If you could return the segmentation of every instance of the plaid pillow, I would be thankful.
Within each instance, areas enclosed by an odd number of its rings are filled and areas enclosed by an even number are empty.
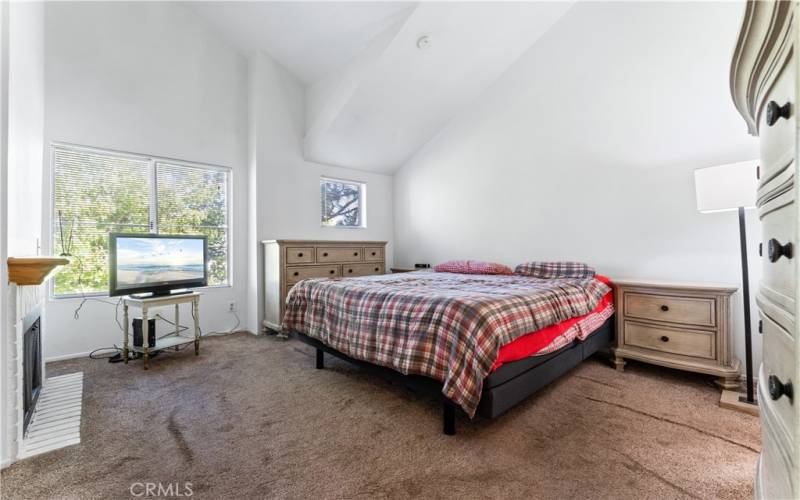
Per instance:
[[[595,269],[584,263],[563,261],[559,262],[538,262],[534,261],[520,264],[515,268],[515,273],[520,275],[543,279],[570,278],[590,278],[595,276]]]
[[[436,272],[443,272],[465,274],[505,275],[513,275],[514,271],[509,267],[502,264],[472,260],[456,260],[444,262],[433,267]]]

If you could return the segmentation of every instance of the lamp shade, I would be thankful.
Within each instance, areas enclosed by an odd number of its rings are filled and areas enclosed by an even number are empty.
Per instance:
[[[740,207],[749,208],[755,208],[757,185],[756,171],[758,160],[737,163],[694,170],[697,205],[697,210],[703,213],[718,212],[730,210],[736,210]]]

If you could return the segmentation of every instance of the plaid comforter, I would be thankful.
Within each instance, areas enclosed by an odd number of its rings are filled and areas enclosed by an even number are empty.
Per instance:
[[[609,290],[607,285],[593,278],[548,280],[519,276],[497,275],[474,275],[428,272],[413,272],[356,278],[311,279],[298,282],[287,296],[283,328],[305,334],[351,357],[394,369],[404,374],[423,375],[443,382],[443,395],[462,407],[470,417],[474,416],[481,396],[483,381],[490,372],[500,347],[525,334],[591,311]]]

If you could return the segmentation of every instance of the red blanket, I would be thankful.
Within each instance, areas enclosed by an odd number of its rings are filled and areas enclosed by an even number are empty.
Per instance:
[[[591,312],[581,316],[569,319],[542,329],[527,334],[500,348],[497,359],[492,367],[492,373],[504,364],[523,359],[531,356],[549,354],[569,344],[575,339],[584,340],[601,326],[614,312],[613,292],[609,291]],[[610,281],[606,276],[597,275],[596,279],[610,285]]]

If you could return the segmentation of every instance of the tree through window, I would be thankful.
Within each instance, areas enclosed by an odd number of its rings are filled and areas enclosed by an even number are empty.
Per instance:
[[[172,234],[202,234],[207,236],[209,260],[209,285],[228,285],[229,241],[229,191],[230,171],[224,168],[205,166],[72,146],[53,145],[53,182],[52,249],[55,254],[70,252],[72,263],[55,276],[55,296],[100,293],[108,291],[108,233],[113,232]]]
[[[362,183],[329,178],[322,178],[320,182],[321,200],[321,216],[322,224],[326,226],[343,227],[366,227],[365,214],[365,197],[366,185]]]

